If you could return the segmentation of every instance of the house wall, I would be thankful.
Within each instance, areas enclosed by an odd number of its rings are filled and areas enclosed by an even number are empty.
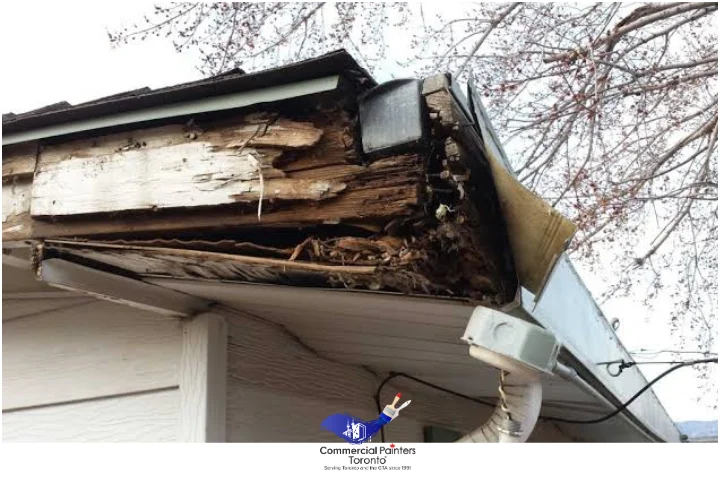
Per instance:
[[[181,351],[182,331],[179,322],[112,303],[79,297],[65,299],[3,300],[3,441],[89,441],[102,442],[125,441],[174,441],[178,436],[179,411],[178,366]]]
[[[3,304],[3,441],[59,441],[86,442],[140,441],[147,442],[189,440],[182,427],[181,412],[193,390],[186,388],[185,402],[181,399],[182,359],[188,350],[188,323],[184,323],[185,335],[180,321],[107,302],[79,296],[41,300],[6,299]],[[288,329],[264,319],[224,309],[216,311],[228,322],[225,438],[231,442],[335,442],[342,441],[319,426],[328,414],[344,412],[368,419],[377,417],[373,397],[384,372],[375,373],[358,366],[327,360],[310,349]],[[436,426],[464,433],[486,420],[491,408],[438,392],[404,379],[394,379],[382,390],[381,405],[387,404],[398,390],[414,402],[386,430],[387,442],[423,442],[423,427]],[[569,441],[554,426],[540,422],[530,441]]]
[[[332,413],[347,413],[369,420],[378,417],[373,396],[384,374],[375,374],[359,366],[340,363],[323,358],[306,346],[286,328],[259,317],[224,311],[220,313],[228,320],[227,441],[235,442],[343,442],[339,438],[320,427],[322,420]],[[412,404],[402,412],[401,416],[386,427],[386,440],[394,442],[423,442],[423,426],[436,426],[464,433],[478,426],[489,416],[492,409],[464,399],[438,392],[404,379],[397,379],[388,383],[381,393],[381,405],[389,404],[397,391],[402,391],[404,398],[412,399]],[[550,424],[540,421],[530,441],[571,441]]]

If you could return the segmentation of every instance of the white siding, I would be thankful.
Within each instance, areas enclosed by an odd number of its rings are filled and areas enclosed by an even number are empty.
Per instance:
[[[210,313],[202,313],[184,322],[183,329],[183,342],[179,377],[181,394],[180,407],[180,442],[226,442],[226,386],[227,326],[225,320],[222,316]]]
[[[177,388],[168,390],[37,408],[4,413],[2,417],[3,442],[173,442],[177,436],[179,394]]]
[[[177,439],[179,428],[178,366],[180,359],[182,336],[180,322],[109,302],[86,300],[80,303],[69,305],[67,300],[58,300],[56,310],[44,299],[39,310],[24,304],[33,300],[19,300],[3,306],[3,311],[16,319],[3,323],[3,441],[171,441]]]
[[[307,347],[286,328],[260,318],[222,312],[228,322],[227,440],[231,442],[343,442],[339,438],[321,428],[320,424],[324,418],[333,413],[347,413],[369,420],[377,417],[373,396],[384,375],[381,371],[376,375],[361,367],[327,359]],[[387,441],[402,442],[423,442],[423,426],[439,426],[463,432],[477,427],[489,417],[491,409],[463,399],[437,392],[404,379],[395,379],[387,384],[381,395],[381,406],[389,403],[398,391],[402,391],[404,398],[412,399],[412,403],[399,418],[386,428]],[[567,440],[552,425],[543,425],[532,440],[553,441]]]
[[[108,302],[96,301],[60,311],[41,313],[32,317],[8,322],[3,325],[3,410],[14,409],[177,386],[177,375],[181,341],[181,329],[178,321],[155,316]]]

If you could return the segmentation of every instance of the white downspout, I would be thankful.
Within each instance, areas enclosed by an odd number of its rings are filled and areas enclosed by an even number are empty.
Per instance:
[[[551,333],[530,323],[497,311],[482,307],[476,307],[462,339],[470,344],[469,352],[472,357],[501,370],[501,379],[499,389],[500,399],[495,409],[487,421],[470,433],[461,438],[457,442],[496,443],[521,443],[526,441],[535,427],[539,416],[542,402],[542,374],[551,374],[555,365],[560,346]]]
[[[538,378],[531,378],[508,374],[503,387],[506,398],[504,409],[501,400],[487,421],[482,425],[456,442],[491,443],[522,443],[526,441],[533,430],[538,419],[542,402],[542,385]]]

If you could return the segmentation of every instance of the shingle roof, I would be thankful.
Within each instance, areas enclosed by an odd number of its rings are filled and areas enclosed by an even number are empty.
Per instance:
[[[252,73],[246,73],[240,69],[234,69],[209,78],[153,90],[147,87],[112,95],[75,105],[63,101],[19,114],[7,113],[2,115],[3,134],[15,133],[27,130],[107,115],[178,102],[193,100],[242,91],[305,80],[318,77],[344,73],[363,85],[372,86],[376,83],[369,74],[344,50],[337,50],[319,57]]]

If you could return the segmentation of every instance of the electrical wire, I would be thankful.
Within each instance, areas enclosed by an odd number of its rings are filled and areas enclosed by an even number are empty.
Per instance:
[[[627,362],[623,360],[614,360],[616,361],[602,362],[598,363],[598,365],[602,365],[625,364],[631,366],[649,364],[682,364],[687,363],[695,360],[679,360],[657,361],[654,360],[650,361],[633,361]],[[709,359],[700,359],[713,361],[715,358]]]
[[[691,354],[709,356],[717,356],[717,353],[708,351],[690,350],[683,350],[663,349],[657,350],[640,349],[640,350],[627,352],[631,355],[634,356],[656,357],[662,353],[681,354]]]
[[[646,361],[626,361],[621,359],[612,361],[598,363],[597,365],[605,365],[607,373],[613,377],[618,377],[626,369],[637,365],[654,364],[682,364],[694,361],[695,360],[678,360],[658,361],[654,360]],[[618,366],[617,372],[613,372],[610,367],[617,364]]]
[[[613,411],[598,418],[589,420],[571,419],[542,415],[538,418],[549,421],[572,424],[594,424],[601,423],[617,415],[623,411],[638,398],[660,380],[671,373],[683,367],[708,363],[718,363],[718,358],[709,358],[683,362],[673,366],[659,375],[642,388],[624,403]],[[382,389],[388,382],[394,378],[401,377],[409,379],[429,387],[470,401],[492,407],[496,404],[487,401],[469,396],[440,386],[405,373],[399,372],[390,372],[380,384],[377,389],[374,398],[379,415],[382,412],[380,404],[380,394]],[[381,430],[381,442],[385,442],[384,426]]]
[[[698,364],[713,363],[718,363],[718,358],[712,358],[710,359],[702,359],[684,362],[673,366],[666,370],[651,381],[641,389],[627,401],[614,411],[608,414],[592,420],[576,420],[547,416],[542,416],[543,419],[558,422],[573,424],[595,424],[603,422],[613,417],[623,411],[646,391],[652,387],[656,383],[663,378],[673,372],[681,368]]]
[[[451,390],[402,372],[390,372],[386,378],[381,382],[377,389],[374,397],[378,414],[382,413],[380,401],[380,394],[383,387],[392,379],[398,377],[403,377],[437,390],[477,403],[492,407],[496,404],[479,399]],[[384,444],[385,440],[384,426],[381,429],[381,440]]]

